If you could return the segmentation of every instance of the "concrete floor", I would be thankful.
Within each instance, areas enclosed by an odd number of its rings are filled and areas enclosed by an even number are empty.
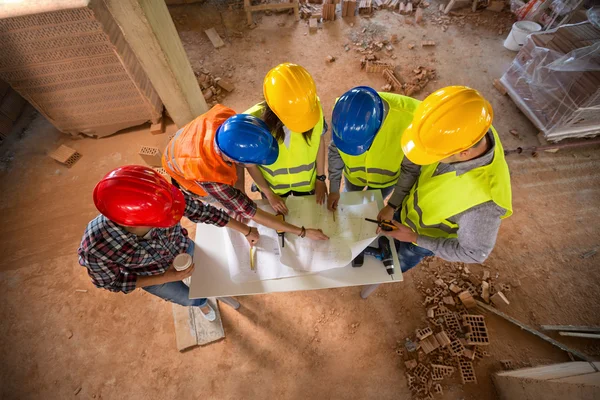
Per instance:
[[[222,305],[226,340],[181,354],[177,353],[170,304],[139,290],[126,296],[96,289],[77,262],[76,250],[87,222],[97,214],[91,199],[92,188],[107,171],[121,165],[143,163],[137,152],[142,145],[164,146],[167,135],[152,136],[147,125],[104,139],[73,139],[58,132],[39,116],[21,138],[15,137],[0,150],[0,334],[1,340],[0,399],[62,399],[76,395],[82,398],[131,399],[201,398],[206,399],[375,399],[410,398],[401,359],[395,353],[396,344],[422,326],[426,315],[416,283],[429,280],[429,270],[420,267],[405,275],[405,282],[383,286],[367,300],[360,300],[358,288],[242,297],[240,313]],[[389,11],[377,11],[372,19],[339,20],[325,24],[316,34],[309,34],[305,21],[297,23],[286,14],[263,17],[254,31],[243,28],[244,13],[226,10],[220,13],[212,6],[187,5],[170,8],[194,69],[202,66],[217,74],[233,69],[236,89],[223,103],[241,112],[261,99],[262,78],[270,67],[285,61],[299,62],[314,75],[326,115],[330,116],[333,100],[348,88],[362,84],[380,88],[384,83],[380,76],[359,71],[359,54],[343,50],[350,34],[359,34],[363,27],[375,27],[388,36],[396,32],[403,39],[396,47],[397,62],[406,72],[420,65],[436,68],[439,76],[417,98],[449,84],[463,84],[478,88],[489,100],[495,109],[495,124],[506,148],[538,144],[535,129],[508,98],[500,95],[490,83],[502,74],[515,54],[504,49],[497,31],[498,19],[510,27],[509,18],[483,13],[484,23],[459,28],[451,25],[447,33],[428,23],[431,11],[427,10],[424,26],[407,25]],[[600,153],[597,147],[532,156],[509,156],[514,196],[514,215],[502,224],[497,246],[485,265],[502,281],[513,284],[509,314],[533,326],[548,324],[600,325],[598,255],[583,259],[579,255],[599,247],[600,235]],[[479,385],[461,386],[456,379],[444,384],[444,399],[495,399],[490,374],[500,369],[499,359],[512,359],[518,367],[569,360],[566,354],[490,316],[491,356],[476,366]],[[64,142],[84,155],[70,170],[56,163],[46,154]],[[214,25],[228,43],[223,49],[214,50],[202,31]],[[592,341],[560,339],[598,358],[600,347]],[[408,50],[407,43],[425,38],[437,41],[436,48]],[[338,58],[333,64],[325,64],[327,54]],[[508,134],[509,129],[518,129],[520,138]],[[241,39],[232,35],[237,29],[243,33]],[[470,266],[476,273],[484,267]]]

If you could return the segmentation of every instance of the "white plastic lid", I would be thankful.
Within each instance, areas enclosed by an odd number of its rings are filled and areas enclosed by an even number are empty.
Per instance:
[[[192,258],[188,253],[183,253],[176,256],[173,262],[173,266],[177,271],[181,271],[186,269],[191,266],[192,262]]]

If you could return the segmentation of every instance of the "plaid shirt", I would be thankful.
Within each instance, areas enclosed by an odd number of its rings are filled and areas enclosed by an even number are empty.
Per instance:
[[[207,194],[213,197],[227,209],[240,215],[245,218],[252,219],[255,215],[257,210],[257,206],[255,202],[251,200],[248,196],[239,190],[227,184],[212,182],[198,182],[199,186],[207,192]]]
[[[79,263],[88,269],[88,273],[96,287],[102,288],[115,292],[129,293],[135,289],[138,276],[160,275],[166,272],[177,255],[186,251],[191,243],[187,231],[178,222],[175,226],[168,228],[153,228],[149,233],[149,239],[143,238],[129,232],[103,215],[99,215],[88,224],[78,251]],[[226,213],[200,201],[183,192],[186,200],[184,215],[194,222],[208,223],[219,226],[225,226],[229,221],[229,217]]]

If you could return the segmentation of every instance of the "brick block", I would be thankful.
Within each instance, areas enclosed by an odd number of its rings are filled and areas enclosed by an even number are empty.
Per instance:
[[[416,332],[416,337],[420,340],[422,340],[429,336],[433,334],[433,332],[431,328],[427,327],[423,329],[417,329]]]
[[[490,299],[490,286],[488,282],[486,281],[482,281],[481,284],[481,298],[487,303],[489,303]]]
[[[310,18],[309,21],[309,31],[312,33],[316,32],[318,28],[318,22],[316,18]]]
[[[427,383],[429,377],[430,371],[424,364],[419,363],[415,368],[413,372],[417,380],[418,380],[424,383]]]
[[[216,84],[224,90],[230,93],[234,91],[235,87],[233,83],[230,81],[226,79],[220,79]]]
[[[449,377],[454,373],[455,369],[455,368],[450,366],[438,364],[431,364],[432,372],[432,378],[434,374],[437,376],[441,376],[442,378]],[[440,379],[432,379],[435,380],[442,380]]]
[[[446,296],[442,299],[444,303],[448,305],[455,306],[455,302],[452,296]]]
[[[505,95],[507,94],[507,90],[506,89],[499,79],[494,79],[493,84],[493,85],[498,91],[501,95]]]
[[[458,296],[461,301],[463,304],[467,309],[474,308],[477,306],[477,305],[472,295],[469,291],[462,291]]]
[[[463,359],[459,359],[458,361],[461,378],[463,384],[470,383],[477,383],[477,381],[472,362]]]
[[[162,155],[159,149],[155,147],[142,146],[139,152],[139,154],[144,161],[149,165],[153,167],[159,167],[163,165],[161,161]]]
[[[425,354],[428,354],[437,349],[440,345],[437,340],[435,336],[431,335],[420,341],[421,349],[423,350]]]
[[[418,362],[415,360],[411,360],[413,359],[404,362],[405,366],[408,370],[412,370],[413,369],[417,366]]]
[[[83,156],[75,150],[65,145],[62,145],[49,155],[49,156],[60,163],[65,165],[69,168],[73,166],[73,165]]]
[[[460,293],[462,290],[462,288],[457,285],[453,283],[452,283],[449,288],[450,290],[451,291],[456,294]]]
[[[464,352],[465,348],[463,344],[459,340],[455,340],[450,343],[450,348],[449,346],[450,351],[453,356],[462,356]]]
[[[504,370],[511,370],[514,368],[512,360],[500,360],[501,365]]]
[[[499,308],[501,308],[509,305],[510,303],[509,301],[504,294],[500,291],[496,293],[490,298],[491,302]]]
[[[440,383],[436,383],[434,386],[434,390],[436,394],[443,395],[443,391],[442,387]]]
[[[430,41],[422,41],[421,44],[422,47],[431,47],[436,45],[435,41],[434,41],[428,40]]]
[[[445,347],[449,345],[451,342],[450,338],[448,336],[445,331],[442,330],[441,332],[435,334],[436,339],[439,344],[441,347]]]
[[[475,354],[473,350],[465,348],[465,349],[463,352],[463,356],[468,359],[472,361],[475,359]]]
[[[449,313],[444,316],[445,323],[448,330],[456,332],[462,332],[462,327],[459,319],[455,313]]]
[[[435,306],[431,307],[430,306],[427,310],[427,317],[433,319],[435,316],[435,311],[437,307]]]
[[[481,315],[466,315],[462,317],[464,325],[467,327],[466,341],[468,345],[476,345],[481,346],[490,344],[489,336],[485,322],[485,317]]]
[[[161,134],[165,132],[165,120],[166,119],[162,118],[161,119],[158,123],[154,124],[151,125],[150,132],[153,134]]]
[[[158,167],[152,168],[167,180],[170,182],[171,178],[164,168],[160,167]]]
[[[422,8],[417,7],[415,14],[415,22],[418,23],[422,22],[423,18],[423,12]]]

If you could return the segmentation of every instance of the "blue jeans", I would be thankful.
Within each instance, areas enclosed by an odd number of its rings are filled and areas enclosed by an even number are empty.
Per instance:
[[[348,180],[344,175],[344,192],[363,191],[365,188],[364,186],[359,186],[355,185],[348,181]],[[395,184],[392,185],[387,187],[381,188],[380,189],[382,194],[382,198],[385,200],[393,191],[395,187]],[[367,185],[366,190],[376,190],[379,188],[375,188],[369,187]]]
[[[429,250],[411,243],[394,240],[402,272],[406,272],[418,264],[419,264],[422,259],[427,256],[432,256],[435,254]]]
[[[202,307],[207,304],[207,298],[193,299],[189,299],[189,287],[182,281],[176,281],[174,282],[170,282],[163,284],[144,287],[142,289],[149,293],[171,302],[184,306],[195,306]],[[193,240],[186,251],[186,252],[193,257],[194,249],[195,245]]]

